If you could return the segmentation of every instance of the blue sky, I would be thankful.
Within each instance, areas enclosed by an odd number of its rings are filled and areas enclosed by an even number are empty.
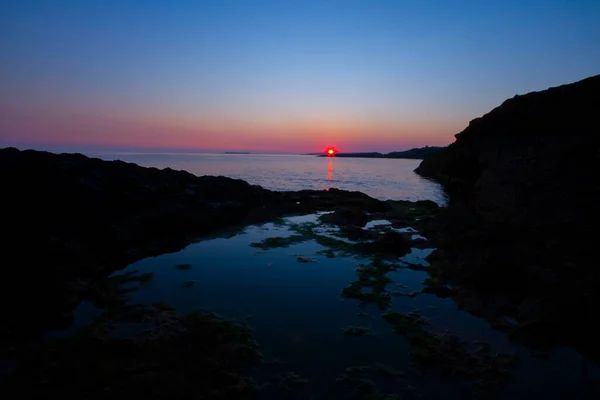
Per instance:
[[[394,150],[428,144],[446,144],[473,119],[495,107],[508,97],[575,81],[600,73],[600,1],[426,1],[381,0],[359,1],[152,1],[60,1],[3,0],[0,4],[0,44],[4,60],[0,66],[0,145],[38,145],[111,146],[121,148],[163,148],[289,151],[313,151],[331,144],[347,150]]]

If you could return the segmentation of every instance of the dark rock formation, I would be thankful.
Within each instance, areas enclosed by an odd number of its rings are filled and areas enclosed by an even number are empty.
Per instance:
[[[408,254],[411,248],[410,241],[404,234],[393,231],[389,232],[386,232],[382,234],[376,239],[370,242],[362,242],[357,244],[356,248],[359,252],[381,254],[390,254],[398,256],[402,256]]]
[[[441,298],[445,298],[450,297],[454,294],[453,290],[445,286],[440,286],[434,285],[432,286],[425,286],[422,290],[423,293],[434,294],[439,297]]]
[[[386,155],[387,158],[393,158],[416,159],[423,159],[430,156],[437,154],[443,151],[447,147],[439,146],[426,146],[421,148],[414,148],[409,150],[403,151],[391,152]]]
[[[475,192],[481,192],[501,182],[515,190],[514,185],[524,190],[534,183],[551,180],[559,176],[569,176],[573,172],[593,172],[585,166],[593,167],[600,156],[597,145],[600,135],[597,112],[600,95],[600,75],[573,84],[565,85],[512,98],[482,117],[472,120],[467,128],[456,136],[456,141],[438,155],[425,158],[416,170],[418,174],[438,180],[453,197],[470,197]]]
[[[600,222],[600,130],[598,116],[600,105],[600,74],[579,82],[512,98],[482,117],[472,121],[464,131],[456,135],[456,141],[440,154],[425,159],[415,172],[443,183],[450,196],[450,207],[440,212],[423,234],[434,237],[440,250],[434,261],[434,269],[441,279],[453,284],[455,298],[464,307],[478,314],[511,315],[520,322],[533,320],[558,321],[571,328],[567,341],[599,349],[594,337],[597,333],[595,319],[600,309],[599,291],[600,271],[596,266],[595,232]]]
[[[0,343],[9,345],[16,340],[25,340],[45,329],[69,325],[71,312],[83,298],[105,304],[122,301],[122,297],[109,298],[114,295],[106,291],[112,284],[103,282],[110,273],[142,258],[179,250],[198,237],[229,226],[260,222],[288,214],[333,210],[338,207],[352,207],[367,211],[385,211],[391,209],[388,204],[361,193],[332,189],[325,191],[273,192],[240,180],[207,176],[197,177],[187,172],[168,169],[145,168],[119,161],[108,162],[76,154],[60,154],[8,148],[0,150],[0,181],[2,185],[2,254],[4,258],[0,287],[3,320],[0,326]]]

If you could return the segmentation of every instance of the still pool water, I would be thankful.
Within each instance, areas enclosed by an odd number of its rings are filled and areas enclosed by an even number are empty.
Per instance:
[[[318,215],[286,218],[283,223],[248,226],[240,231],[206,239],[190,245],[181,251],[141,260],[116,273],[136,271],[154,274],[151,281],[132,293],[131,303],[165,302],[184,312],[203,309],[234,319],[247,321],[266,359],[273,361],[271,367],[280,372],[293,372],[308,380],[309,385],[294,397],[272,397],[277,398],[327,399],[352,398],[335,379],[349,367],[382,363],[403,372],[405,398],[471,398],[470,387],[441,379],[433,373],[424,373],[410,363],[408,341],[396,333],[382,317],[382,311],[376,305],[364,305],[357,300],[340,297],[340,291],[356,278],[356,269],[360,263],[369,263],[370,259],[351,256],[329,258],[317,252],[326,248],[311,240],[286,247],[263,250],[249,245],[270,237],[284,237],[292,235],[297,224],[318,222]],[[514,371],[514,378],[498,392],[499,398],[585,399],[581,357],[570,349],[557,349],[544,359],[532,357],[527,349],[508,342],[504,335],[491,329],[488,323],[459,309],[451,299],[443,299],[427,294],[420,294],[415,297],[392,296],[391,310],[405,313],[414,311],[429,319],[429,330],[440,334],[447,330],[465,340],[483,340],[489,342],[493,352],[515,352],[522,361]],[[409,292],[420,290],[428,272],[406,268],[387,274],[393,280],[387,290]],[[75,312],[76,326],[88,322],[100,311],[83,302]],[[401,263],[428,265],[425,259],[432,249],[414,249],[410,254],[399,259]],[[350,326],[371,328],[373,335],[362,337],[345,336],[341,330]],[[393,393],[397,387],[384,380],[375,382],[386,393]],[[318,226],[319,234],[335,235],[336,229]],[[191,264],[190,270],[173,269],[178,264]],[[257,374],[257,380],[268,379],[268,371]],[[375,221],[370,226],[382,225],[387,221]],[[194,281],[193,287],[185,287],[185,281]],[[403,231],[419,234],[408,226]],[[299,262],[299,256],[312,262]]]

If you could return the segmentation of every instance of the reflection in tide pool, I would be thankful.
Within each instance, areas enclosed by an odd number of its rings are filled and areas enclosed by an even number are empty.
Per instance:
[[[311,396],[320,399],[344,398],[337,379],[348,367],[381,364],[402,372],[405,382],[410,382],[411,393],[429,398],[465,398],[471,395],[463,385],[440,379],[435,374],[423,373],[412,365],[409,355],[410,348],[406,338],[395,333],[391,325],[382,318],[382,310],[375,305],[341,297],[340,291],[357,278],[356,267],[371,260],[354,256],[339,256],[331,258],[321,251],[326,248],[311,240],[284,247],[261,250],[249,245],[271,237],[289,237],[300,224],[316,224],[319,233],[335,237],[336,229],[318,224],[318,214],[288,218],[281,223],[247,227],[240,232],[197,242],[178,252],[140,260],[119,273],[137,270],[142,273],[153,272],[153,279],[131,295],[131,303],[166,302],[184,313],[203,308],[229,318],[248,321],[266,359],[271,368],[293,372],[308,380]],[[429,319],[428,330],[441,333],[447,330],[466,340],[483,340],[489,342],[493,351],[516,351],[522,359],[514,378],[500,392],[501,398],[561,398],[568,393],[571,398],[582,398],[581,359],[572,351],[563,348],[549,355],[549,359],[541,360],[530,357],[527,350],[509,343],[504,335],[492,330],[486,322],[459,310],[451,299],[442,299],[430,294],[420,294],[414,297],[392,296],[391,310],[404,313],[415,312]],[[401,268],[388,274],[394,282],[389,284],[389,291],[399,290],[406,292],[419,291],[428,275],[426,271]],[[402,263],[428,265],[424,259],[433,249],[412,249],[411,253],[399,259]],[[342,330],[350,326],[367,327],[373,335],[362,337],[345,336]],[[85,308],[76,315],[78,325],[90,318]],[[184,270],[172,267],[190,263],[191,268]],[[260,380],[267,372],[263,369],[255,376]],[[371,226],[382,225],[385,221],[376,221]],[[416,233],[414,229],[403,230]]]

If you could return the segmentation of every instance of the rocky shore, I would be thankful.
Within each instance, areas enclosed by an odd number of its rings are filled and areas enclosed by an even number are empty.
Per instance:
[[[456,135],[456,141],[442,152],[425,159],[415,172],[442,183],[450,197],[450,205],[424,227],[440,249],[431,256],[432,274],[440,287],[451,287],[452,296],[460,306],[474,314],[486,317],[495,327],[508,331],[513,339],[544,348],[565,345],[575,346],[588,356],[600,361],[600,346],[597,316],[600,311],[600,271],[597,267],[596,230],[600,222],[600,135],[597,112],[600,107],[600,75],[571,84],[514,97],[480,118],[473,120],[465,130]]]
[[[130,284],[142,285],[153,277],[149,274],[113,273],[140,259],[179,250],[203,236],[223,234],[225,230],[278,219],[283,216],[329,211],[327,222],[340,226],[345,236],[370,234],[360,229],[370,220],[386,218],[398,227],[432,216],[439,207],[433,202],[381,201],[361,193],[333,189],[320,191],[274,192],[241,181],[223,177],[197,176],[181,171],[140,167],[119,161],[108,162],[76,154],[61,154],[9,148],[0,150],[0,174],[3,184],[3,234],[2,252],[10,263],[5,263],[1,283],[3,321],[0,330],[0,360],[11,360],[10,374],[0,370],[0,388],[9,391],[27,387],[26,395],[37,396],[70,394],[103,399],[113,393],[159,398],[175,393],[183,399],[202,393],[210,398],[249,398],[258,387],[244,373],[261,358],[248,326],[224,319],[208,312],[181,315],[167,304],[127,305]],[[410,234],[385,234],[369,243],[349,247],[345,242],[317,236],[307,231],[296,235],[304,240],[317,238],[333,251],[387,255],[406,254],[409,250]],[[61,339],[44,338],[44,332],[66,328],[71,324],[73,310],[84,300],[105,311],[100,318],[73,337]],[[120,332],[137,325],[141,330]],[[282,245],[273,240],[267,246]]]
[[[336,190],[322,191],[274,192],[235,179],[207,176],[197,177],[187,172],[168,169],[145,168],[119,161],[109,162],[76,154],[61,154],[8,148],[0,150],[0,178],[3,184],[2,226],[5,239],[2,244],[5,260],[15,260],[5,265],[1,282],[3,321],[0,332],[3,353],[9,352],[15,343],[35,337],[45,330],[69,326],[71,319],[71,312],[82,299],[98,298],[98,287],[110,273],[142,258],[180,250],[196,238],[230,227],[271,220],[281,216],[329,210],[339,207],[358,207],[363,211],[384,211],[390,209],[390,205],[361,193]]]

